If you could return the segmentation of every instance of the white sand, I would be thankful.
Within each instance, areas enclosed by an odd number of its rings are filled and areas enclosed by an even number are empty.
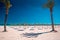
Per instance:
[[[59,32],[55,32],[45,33],[43,32],[49,32],[51,29],[51,27],[47,26],[49,27],[45,26],[41,27],[40,26],[32,27],[34,26],[30,27],[25,26],[24,28],[20,26],[21,27],[17,26],[9,26],[11,27],[7,26],[7,32],[2,32],[3,30],[3,26],[0,26],[0,40],[60,40],[60,27],[58,26],[54,28]],[[37,35],[37,37],[35,37],[33,36],[35,35],[31,36],[31,38],[26,37],[28,36],[24,36],[22,35],[26,33],[44,33],[42,34]],[[24,30],[22,31],[17,31],[19,30]]]

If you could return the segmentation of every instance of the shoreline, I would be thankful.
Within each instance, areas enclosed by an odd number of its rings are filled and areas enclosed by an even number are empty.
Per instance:
[[[5,24],[8,26],[43,26],[41,25],[46,26],[51,26],[53,24]],[[59,25],[60,25],[60,24],[54,24],[54,26]],[[0,26],[4,26],[4,24],[0,24]]]

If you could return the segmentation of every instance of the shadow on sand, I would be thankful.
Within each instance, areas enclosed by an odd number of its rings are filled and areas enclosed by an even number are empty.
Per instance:
[[[33,37],[37,37],[42,34],[49,33],[51,32],[43,32],[41,33],[23,33],[23,37],[32,38]]]

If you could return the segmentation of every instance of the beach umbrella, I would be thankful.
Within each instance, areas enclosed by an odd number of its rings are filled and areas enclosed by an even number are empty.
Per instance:
[[[8,14],[9,8],[13,5],[10,4],[10,0],[0,0],[0,2],[2,2],[5,6],[6,11],[5,15],[4,24],[4,32],[8,31],[6,30],[6,26]]]
[[[51,21],[52,25],[52,29],[51,33],[52,32],[54,31],[55,32],[57,32],[54,28],[53,16],[52,11],[53,13],[54,1],[55,0],[47,0],[49,1],[45,4],[44,5],[45,8],[49,8],[50,12]]]

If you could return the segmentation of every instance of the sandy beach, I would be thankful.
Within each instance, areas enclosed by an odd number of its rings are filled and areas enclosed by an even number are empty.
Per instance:
[[[42,26],[44,27],[36,26],[24,26],[26,27],[22,26],[7,26],[7,32],[2,32],[3,30],[3,26],[0,26],[0,40],[60,40],[60,27],[59,26],[55,26],[55,29],[59,32],[48,32],[51,31],[51,26]]]

